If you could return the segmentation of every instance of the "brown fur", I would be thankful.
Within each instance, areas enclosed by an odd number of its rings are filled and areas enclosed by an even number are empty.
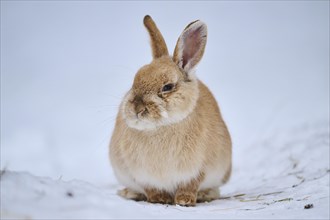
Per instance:
[[[168,52],[167,47],[162,35],[154,22],[149,15],[148,15],[144,17],[144,24],[146,28],[147,28],[150,35],[151,40],[151,44],[153,56],[154,59],[166,55],[168,55]]]
[[[212,94],[206,86],[193,75],[193,69],[201,59],[206,45],[206,25],[199,21],[190,24],[183,32],[178,41],[173,58],[166,54],[160,33],[151,18],[147,16],[143,21],[150,33],[155,60],[141,68],[135,76],[132,88],[125,97],[120,107],[110,145],[110,159],[115,174],[121,183],[126,186],[126,190],[121,190],[119,194],[125,198],[138,200],[143,199],[155,203],[173,203],[192,207],[197,202],[209,201],[219,198],[219,186],[228,181],[231,171],[231,139],[227,128],[222,118],[218,105]],[[173,90],[163,92],[162,88],[169,83],[174,84]]]
[[[177,204],[185,206],[195,206],[197,199],[197,194],[199,186],[201,182],[204,178],[204,174],[202,172],[198,177],[193,179],[189,182],[187,183],[183,183],[179,184],[174,198],[175,204]]]
[[[146,188],[144,189],[147,196],[147,201],[153,203],[169,204],[173,204],[173,196],[169,193],[163,190],[161,190],[154,188]]]

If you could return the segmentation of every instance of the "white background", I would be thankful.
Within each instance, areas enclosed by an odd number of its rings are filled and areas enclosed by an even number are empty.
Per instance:
[[[293,126],[316,121],[329,121],[329,1],[266,1],[172,2],[52,1],[1,1],[1,169],[28,171],[32,174],[67,180],[80,179],[97,184],[111,184],[115,182],[108,159],[108,146],[118,107],[122,97],[129,88],[138,69],[152,60],[148,36],[142,22],[144,15],[150,14],[158,25],[168,45],[169,51],[173,51],[177,39],[184,27],[193,20],[200,19],[208,25],[208,41],[205,54],[197,70],[197,76],[208,85],[218,101],[233,138],[234,170],[244,155],[241,150],[265,138],[274,132]]]

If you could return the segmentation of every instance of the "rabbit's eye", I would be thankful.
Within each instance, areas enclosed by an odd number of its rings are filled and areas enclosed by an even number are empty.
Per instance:
[[[167,84],[163,86],[162,91],[162,92],[166,92],[170,91],[174,88],[174,84],[170,83],[171,84]]]

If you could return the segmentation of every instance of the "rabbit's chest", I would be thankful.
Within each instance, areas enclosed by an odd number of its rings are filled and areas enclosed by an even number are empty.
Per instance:
[[[155,173],[161,175],[171,170],[177,170],[179,165],[184,159],[186,155],[176,152],[180,151],[181,145],[172,145],[168,143],[156,143],[147,146],[142,143],[135,143],[135,152],[132,156],[133,161],[132,161],[137,169],[144,170],[148,172]]]
[[[149,139],[147,144],[142,141],[136,141],[131,143],[131,155],[128,156],[128,161],[132,176],[137,182],[143,184],[141,185],[161,186],[169,190],[174,189],[178,183],[186,181],[198,175],[200,168],[200,163],[195,159],[197,159],[190,149],[186,146],[184,141],[173,138],[164,140],[160,139]]]

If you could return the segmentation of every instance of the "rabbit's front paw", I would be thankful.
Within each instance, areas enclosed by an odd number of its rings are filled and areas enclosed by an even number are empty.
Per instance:
[[[183,206],[194,206],[196,205],[197,197],[195,193],[189,192],[180,192],[182,193],[177,193],[175,196],[174,203]]]
[[[145,189],[145,191],[147,195],[147,201],[151,203],[171,204],[173,204],[173,199],[172,195],[171,195],[165,191],[163,191],[155,189]]]

